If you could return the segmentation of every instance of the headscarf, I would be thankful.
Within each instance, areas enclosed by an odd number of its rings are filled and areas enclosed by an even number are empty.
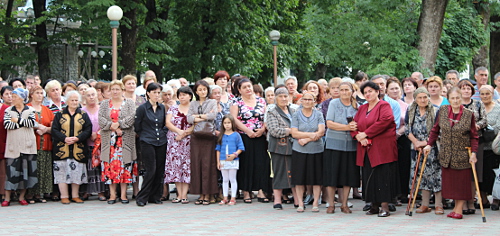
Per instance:
[[[21,88],[16,88],[13,92],[13,94],[15,94],[22,98],[25,104],[26,103],[28,102],[28,97],[29,93],[28,90]]]
[[[429,135],[435,121],[435,115],[434,107],[430,101],[429,99],[427,106],[426,107],[426,130]],[[408,111],[409,125],[409,126],[411,130],[414,123],[415,117],[418,113],[419,109],[416,99],[411,105]],[[417,89],[416,89],[413,95],[415,100],[417,96],[417,95],[421,93],[425,93],[426,94],[428,98],[430,98],[430,94],[429,93],[425,87],[421,87]]]

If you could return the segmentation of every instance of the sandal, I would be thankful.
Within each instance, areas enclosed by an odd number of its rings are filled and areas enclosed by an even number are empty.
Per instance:
[[[35,204],[36,203],[34,199],[26,199],[24,200],[30,204]]]
[[[160,199],[160,201],[165,201],[169,200],[168,197],[163,197],[163,195]]]
[[[242,200],[245,202],[243,203],[251,204],[252,203],[252,199],[250,198]]]
[[[189,202],[189,200],[187,199],[182,199],[181,202],[183,204],[188,204]]]
[[[282,202],[284,204],[291,204],[292,202],[292,200],[288,199],[283,199]]]
[[[209,200],[201,200],[203,201],[203,205],[210,205],[211,204]]]
[[[175,198],[172,200],[172,203],[180,203],[181,201],[181,199]]]
[[[312,208],[311,212],[316,213],[318,213],[320,211],[319,208],[320,207],[312,207]]]
[[[265,197],[263,198],[259,198],[258,196],[257,200],[258,198],[258,202],[265,203],[269,203],[269,199]]]
[[[104,196],[99,196],[98,199],[100,201],[105,201],[108,199]]]
[[[223,199],[223,201],[222,199],[219,203],[219,205],[224,205],[228,203],[228,201]]]
[[[47,203],[47,201],[45,199],[37,197],[37,198],[32,199],[35,201],[33,202],[42,203]]]
[[[198,198],[195,202],[195,205],[202,205],[203,204],[203,200],[199,199]]]
[[[235,205],[236,204],[236,200],[229,200],[231,201],[227,204],[230,205]]]
[[[51,197],[52,201],[57,202],[55,201],[59,201],[62,200],[58,197],[60,196],[55,195],[53,197],[52,195],[52,199]]]
[[[299,213],[303,213],[304,211],[304,207],[301,207],[299,206],[296,211]]]

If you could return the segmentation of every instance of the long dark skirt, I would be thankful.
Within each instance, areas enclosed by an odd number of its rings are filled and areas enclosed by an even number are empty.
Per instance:
[[[483,182],[483,178],[484,170],[483,172],[484,160],[484,143],[482,140],[482,138],[480,138],[480,139],[477,152],[476,155],[477,160],[476,165],[476,170],[478,181],[479,183]]]
[[[292,160],[292,156],[290,155],[283,155],[275,153],[271,153],[272,166],[274,175],[272,182],[273,184],[273,189],[288,189],[294,187],[291,183],[291,177],[293,173],[291,172]]]
[[[0,195],[5,195],[5,191],[6,175],[6,159],[0,159]]]
[[[237,180],[239,189],[246,191],[256,191],[261,189],[264,191],[269,191],[270,187],[270,159],[267,150],[267,143],[266,138],[263,134],[261,137],[253,138],[249,138],[246,134],[240,133],[245,147],[245,152],[239,155],[240,159],[240,168],[237,174]]]
[[[191,173],[190,194],[218,194],[217,175],[217,167],[215,149],[216,143],[215,138],[198,138],[192,135],[190,143],[191,165],[190,164]]]
[[[307,154],[293,151],[292,156],[292,185],[323,185],[323,153]]]
[[[365,156],[363,170],[363,195],[366,202],[380,203],[383,202],[392,202],[394,198],[398,195],[400,186],[399,180],[398,163],[396,162],[392,162],[384,164],[379,165],[372,168],[367,154]]]
[[[409,191],[409,187],[407,183],[410,181],[411,169],[411,142],[406,135],[402,135],[404,136],[399,137],[397,141],[398,149],[398,155],[399,177],[401,185],[400,187],[401,197],[405,198],[408,197]]]
[[[356,164],[356,151],[349,152],[325,149],[323,157],[323,186],[336,187],[350,186],[351,187],[359,187],[360,183],[360,168]]]
[[[109,187],[103,181],[102,183],[102,178],[101,174],[102,170],[101,166],[98,166],[94,168],[92,166],[92,158],[87,158],[89,159],[87,165],[87,173],[88,177],[87,192],[90,193],[101,193],[106,191]],[[88,148],[90,149],[90,153],[92,153],[93,149],[93,145]],[[141,145],[137,145],[135,146],[139,146]]]
[[[484,150],[483,157],[484,155],[483,170],[484,170],[483,175],[483,181],[480,185],[480,190],[485,192],[489,195],[491,195],[496,175],[493,169],[499,168],[500,162],[500,155],[498,155],[494,154],[492,150]]]
[[[37,150],[37,168],[38,184],[33,188],[28,190],[28,194],[33,195],[38,194],[36,195],[41,195],[51,193],[53,188],[54,179],[53,174],[53,163],[51,153],[50,151]]]
[[[447,199],[460,200],[469,200],[473,198],[472,193],[471,183],[472,175],[472,169],[465,169],[459,170],[448,168],[442,167],[442,194],[443,198]]]
[[[33,188],[38,183],[37,168],[37,155],[33,154],[22,154],[21,152],[20,157],[14,159],[10,158],[6,158],[6,174],[7,178],[5,186],[5,190],[11,190],[26,189]]]

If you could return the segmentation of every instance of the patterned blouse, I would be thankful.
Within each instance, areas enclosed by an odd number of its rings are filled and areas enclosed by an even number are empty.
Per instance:
[[[481,129],[485,128],[488,124],[486,114],[486,110],[483,102],[479,100],[477,100],[471,99],[471,103],[467,104],[464,104],[464,107],[469,110],[473,112],[476,124],[480,127],[478,130],[478,134],[480,138],[482,135]]]
[[[263,127],[264,121],[264,116],[266,107],[266,103],[264,98],[256,96],[256,103],[255,107],[251,107],[246,105],[241,97],[234,98],[232,106],[238,106],[238,114],[237,119],[241,121],[246,127],[252,130],[259,129]],[[240,130],[239,133],[245,133]]]
[[[230,107],[229,103],[218,102],[221,107],[221,111],[217,113],[215,121],[215,126],[216,130],[220,131],[221,126],[222,122],[222,118],[225,117],[223,116],[230,113],[229,109]]]

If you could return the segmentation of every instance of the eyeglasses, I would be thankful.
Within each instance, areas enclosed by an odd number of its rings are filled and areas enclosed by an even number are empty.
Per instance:
[[[314,99],[307,99],[303,98],[300,100],[307,102],[314,101]]]

